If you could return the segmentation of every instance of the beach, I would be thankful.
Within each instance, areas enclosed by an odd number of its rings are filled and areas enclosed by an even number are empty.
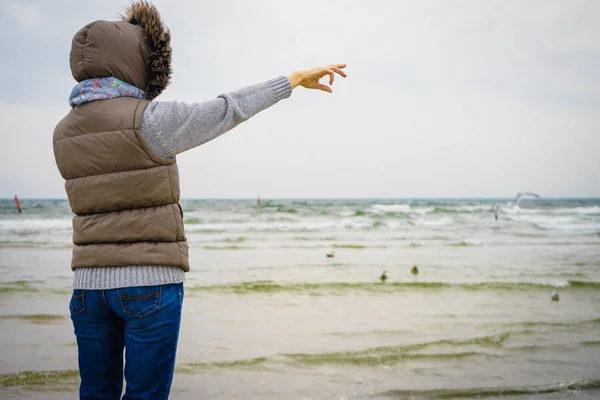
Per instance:
[[[171,399],[421,399],[452,398],[583,399],[600,398],[600,199],[525,199],[518,210],[505,210],[496,221],[491,210],[494,203],[511,199],[262,200],[260,209],[255,200],[182,200],[192,271],[187,274],[181,331]],[[17,214],[12,200],[0,200],[0,398],[75,398],[78,388],[77,349],[68,310],[72,281],[71,260],[71,214],[67,200],[21,200],[23,214]],[[557,288],[561,301],[550,301],[553,288]],[[384,270],[388,278],[384,284],[378,279]],[[410,273],[414,264],[420,272]]]

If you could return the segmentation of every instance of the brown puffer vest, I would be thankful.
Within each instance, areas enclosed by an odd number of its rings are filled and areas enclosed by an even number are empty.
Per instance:
[[[178,170],[175,159],[164,159],[155,154],[145,143],[139,132],[142,115],[149,101],[124,97],[91,102],[73,108],[55,128],[53,140],[55,159],[61,174],[66,181],[65,187],[72,211],[76,214],[73,220],[73,248],[72,268],[126,266],[177,266],[189,272],[188,248],[184,233],[183,214],[178,202],[180,194]],[[164,27],[156,10],[147,4],[138,4],[131,7],[125,20],[117,22],[97,21],[86,26],[74,36],[70,60],[73,76],[79,82],[86,79],[112,76],[146,90],[148,99],[155,98],[169,82],[171,53],[169,33]]]

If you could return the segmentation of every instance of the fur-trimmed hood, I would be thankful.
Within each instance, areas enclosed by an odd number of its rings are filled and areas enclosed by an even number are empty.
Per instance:
[[[70,64],[73,77],[79,82],[91,78],[114,77],[131,84],[145,91],[147,100],[155,99],[169,84],[172,72],[171,66],[172,52],[170,41],[170,33],[163,23],[158,10],[146,1],[135,1],[127,10],[121,21],[96,21],[89,24],[76,33],[73,39],[70,56]]]

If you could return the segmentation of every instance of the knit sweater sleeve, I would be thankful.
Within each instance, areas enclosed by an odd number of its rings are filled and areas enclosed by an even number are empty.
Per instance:
[[[146,107],[141,121],[140,134],[155,153],[164,158],[171,158],[178,154],[203,144],[219,136],[283,99],[289,97],[292,91],[291,85],[286,77],[282,76],[271,80],[244,88],[234,92],[223,94],[212,100],[206,102],[189,104],[175,101],[153,101]]]

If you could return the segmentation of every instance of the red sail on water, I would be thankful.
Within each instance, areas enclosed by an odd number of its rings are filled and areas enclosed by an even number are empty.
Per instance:
[[[14,198],[16,206],[17,209],[20,214],[22,212],[20,203],[18,198],[16,194],[14,197]]]

